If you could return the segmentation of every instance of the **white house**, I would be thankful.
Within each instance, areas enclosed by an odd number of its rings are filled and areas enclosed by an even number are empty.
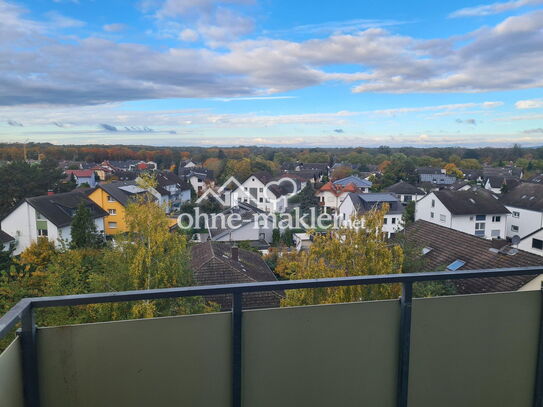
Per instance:
[[[209,239],[215,241],[245,241],[249,242],[262,241],[269,243],[273,241],[274,217],[252,205],[242,202],[229,208],[219,214],[214,215],[209,221],[207,227],[209,235]]]
[[[172,210],[179,209],[183,203],[191,200],[191,195],[192,189],[190,185],[172,172],[163,171],[156,174],[156,180],[157,184],[154,188],[149,188],[149,192],[157,199],[160,205],[164,207],[167,213],[171,212]]]
[[[415,220],[423,220],[463,232],[488,239],[495,238],[505,239],[506,235],[506,228],[508,209],[502,204],[490,193],[484,190],[470,191],[460,191],[440,190],[442,191],[431,192],[416,203]]]
[[[98,232],[104,233],[104,217],[109,215],[83,193],[79,191],[72,192],[27,198],[23,201],[1,221],[1,229],[16,239],[16,248],[14,254],[19,254],[27,248],[40,237],[46,237],[57,245],[61,246],[61,240],[71,242],[71,222],[81,204],[85,205],[91,212]]]
[[[503,188],[510,190],[514,188],[522,182],[518,178],[493,176],[487,178],[484,184],[484,188],[496,194],[501,194]]]
[[[543,226],[543,185],[534,183],[522,183],[503,195],[500,200],[510,212],[508,219],[507,234],[508,237],[518,236],[522,238],[542,228]]]
[[[528,235],[521,239],[517,246],[518,249],[528,252],[543,256],[543,228],[541,228],[536,231]]]
[[[353,216],[360,216],[369,211],[381,208],[385,203],[390,207],[384,218],[383,231],[389,237],[393,234],[403,229],[403,221],[402,216],[405,208],[394,194],[390,193],[349,193],[339,206],[338,213],[344,225],[348,225]]]
[[[417,201],[426,195],[425,191],[415,186],[404,181],[399,182],[386,188],[385,191],[395,194],[402,203],[406,204],[412,201]]]
[[[94,188],[96,185],[96,176],[94,171],[90,169],[83,169],[81,170],[67,170],[64,172],[69,179],[73,175],[75,179],[76,183],[78,187],[86,183],[89,187]]]
[[[328,182],[319,189],[315,194],[319,200],[319,204],[323,209],[327,213],[337,213],[340,205],[349,193],[354,193],[358,192],[356,186],[353,184],[348,184],[344,186],[340,185],[336,185],[332,182]]]
[[[230,194],[231,206],[235,206],[239,203],[247,203],[255,206],[261,210],[269,213],[284,212],[288,204],[288,195],[294,193],[298,192],[299,185],[294,179],[285,177],[279,180],[272,180],[267,174],[253,174],[246,179],[243,183]]]

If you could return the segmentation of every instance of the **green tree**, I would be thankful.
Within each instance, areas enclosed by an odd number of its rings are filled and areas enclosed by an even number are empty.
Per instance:
[[[90,209],[82,203],[78,208],[72,221],[71,238],[70,247],[74,249],[81,248],[98,248],[104,246],[104,237],[98,232]]]
[[[278,228],[274,228],[272,232],[272,242],[273,246],[277,246],[280,244],[281,240],[281,234],[279,229]]]
[[[402,216],[404,226],[406,226],[414,222],[415,220],[415,214],[416,202],[414,201],[410,201],[407,205],[404,212]]]
[[[361,218],[353,218],[353,222],[360,222],[364,227],[338,229],[325,236],[319,235],[314,236],[313,244],[308,250],[289,255],[284,255],[279,259],[275,271],[284,278],[291,279],[305,279],[343,277],[363,275],[376,275],[401,273],[403,258],[402,249],[397,245],[390,245],[382,231],[384,215],[388,209],[385,204],[383,209],[371,211]],[[399,285],[380,285],[378,286],[362,286],[293,290],[286,291],[285,298],[281,301],[282,306],[305,305],[391,298],[397,298],[399,294]]]
[[[315,194],[315,190],[312,184],[308,182],[305,187],[301,190],[299,194],[300,198],[300,209],[302,213],[308,213],[311,208],[317,208],[319,204],[319,199]]]

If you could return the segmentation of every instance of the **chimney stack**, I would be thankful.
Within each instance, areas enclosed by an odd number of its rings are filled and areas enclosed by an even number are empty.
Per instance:
[[[234,244],[231,248],[231,256],[232,260],[238,262],[239,260],[239,250],[238,246]]]
[[[47,195],[50,196],[55,194],[53,190],[48,190]]]

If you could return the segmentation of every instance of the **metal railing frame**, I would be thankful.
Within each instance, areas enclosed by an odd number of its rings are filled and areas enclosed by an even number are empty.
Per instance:
[[[0,340],[20,322],[22,328],[17,332],[21,337],[23,369],[23,384],[25,407],[40,407],[36,341],[39,337],[34,315],[35,309],[40,308],[161,299],[228,294],[232,296],[232,407],[242,407],[242,345],[243,295],[247,293],[361,285],[390,284],[398,283],[402,285],[402,293],[399,301],[400,312],[399,352],[397,390],[397,407],[407,407],[408,403],[411,320],[411,313],[413,294],[413,284],[419,282],[453,280],[477,278],[488,278],[536,275],[543,274],[543,267],[532,267],[419,273],[405,274],[371,275],[336,278],[279,281],[252,283],[186,287],[132,291],[46,297],[26,298],[22,300],[0,318]],[[534,390],[534,407],[543,407],[543,297],[542,299],[539,345]]]

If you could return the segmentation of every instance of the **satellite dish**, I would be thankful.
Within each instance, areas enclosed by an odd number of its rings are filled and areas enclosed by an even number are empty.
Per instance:
[[[519,235],[515,235],[512,237],[511,244],[515,246],[519,244],[521,239]]]

